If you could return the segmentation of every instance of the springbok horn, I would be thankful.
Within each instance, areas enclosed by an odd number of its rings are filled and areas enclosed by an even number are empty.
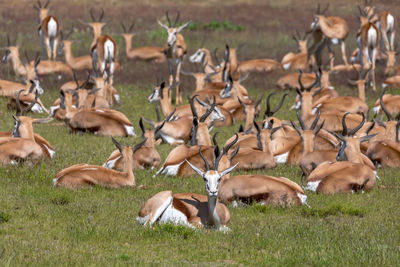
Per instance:
[[[209,163],[208,162],[204,156],[201,150],[202,148],[203,147],[199,147],[199,153],[204,162],[206,167],[206,171],[209,171],[210,169]]]
[[[121,154],[122,154],[122,146],[119,144],[121,143],[119,143],[112,137],[111,137],[113,144],[117,147]]]

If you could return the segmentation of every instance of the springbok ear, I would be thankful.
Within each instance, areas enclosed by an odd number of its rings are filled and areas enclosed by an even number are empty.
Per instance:
[[[179,27],[177,31],[180,32],[190,25],[191,23],[191,21],[189,21],[183,25]]]
[[[186,163],[199,175],[202,177],[204,177],[204,172],[195,166],[191,164],[188,160],[185,159]]]
[[[169,29],[167,26],[158,20],[159,25],[163,28],[168,31]]]
[[[239,163],[239,162],[235,164],[235,165],[228,168],[221,172],[220,177],[222,177],[228,174],[234,170],[237,166]]]

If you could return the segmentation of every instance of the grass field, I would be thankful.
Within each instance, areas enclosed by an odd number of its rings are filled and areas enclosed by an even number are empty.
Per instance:
[[[159,191],[205,193],[204,183],[200,177],[183,178],[160,176],[152,177],[156,170],[134,170],[137,187],[114,190],[97,187],[79,190],[55,189],[52,185],[53,176],[62,169],[76,163],[102,164],[114,148],[110,138],[87,134],[81,135],[73,134],[59,122],[33,126],[35,131],[47,139],[56,149],[56,157],[50,161],[43,161],[36,166],[0,167],[0,265],[16,265],[120,265],[205,266],[318,265],[337,266],[352,265],[397,266],[400,261],[400,192],[399,169],[382,168],[377,172],[382,179],[377,182],[374,189],[369,193],[326,196],[307,192],[309,207],[282,208],[255,205],[236,209],[229,207],[231,215],[230,232],[226,234],[210,230],[196,230],[168,225],[144,228],[136,223],[136,216],[143,202]],[[87,54],[91,40],[91,32],[75,20],[89,18],[89,7],[102,2],[106,8],[106,20],[112,21],[104,30],[115,36],[120,47],[119,58],[123,65],[123,72],[115,77],[115,85],[121,96],[122,104],[116,107],[130,118],[139,134],[138,120],[141,115],[155,119],[154,107],[146,101],[159,78],[167,79],[167,67],[144,63],[133,63],[126,60],[118,22],[136,20],[136,31],[143,31],[133,42],[133,46],[162,45],[167,38],[155,21],[163,16],[166,9],[180,9],[182,21],[190,19],[203,24],[227,21],[239,27],[232,29],[202,29],[185,30],[184,34],[190,55],[202,46],[212,49],[218,47],[221,53],[226,42],[236,46],[243,43],[245,47],[238,52],[240,60],[254,58],[281,58],[284,53],[296,50],[290,35],[297,29],[302,32],[308,28],[316,4],[312,1],[235,1],[225,5],[213,6],[216,1],[205,1],[201,5],[182,0],[173,5],[161,0],[151,3],[124,1],[54,1],[51,12],[59,17],[64,28],[76,27],[72,38],[83,40],[74,47],[74,55]],[[5,38],[6,33],[32,56],[40,48],[36,31],[36,11],[31,9],[32,1],[0,2],[0,10],[8,10],[0,18],[0,30]],[[252,98],[264,97],[271,92],[278,92],[273,101],[274,107],[283,93],[274,86],[282,71],[265,75],[252,75],[243,83]],[[349,23],[352,32],[347,41],[349,54],[355,43],[355,34],[358,24],[353,15],[357,10],[355,3],[342,0],[331,4],[329,14],[342,15]],[[297,166],[281,165],[272,170],[247,172],[287,177],[299,183],[301,172]],[[46,93],[40,98],[47,107],[56,99],[61,82],[50,76],[41,83]],[[0,131],[12,130],[13,125],[12,112],[6,110],[6,100],[0,98]],[[333,77],[331,81],[341,95],[356,95],[356,90],[345,83],[346,77]],[[280,119],[295,119],[295,112],[288,112],[296,93],[291,91],[289,97],[277,115]],[[235,132],[239,124],[230,127],[214,129],[212,133],[219,130],[218,141],[222,143]],[[0,66],[0,78],[16,80],[9,64]],[[184,95],[190,95],[194,87],[192,79],[183,76]],[[389,10],[400,15],[400,10],[394,1],[382,1]],[[379,85],[377,93],[367,92],[367,99],[370,107],[382,90]],[[164,144],[158,147],[161,157],[165,159],[172,147]],[[123,144],[136,144],[141,138],[117,138]],[[380,85],[383,78],[381,65],[377,77]],[[195,69],[187,62],[184,69]],[[391,88],[390,93],[400,93]]]

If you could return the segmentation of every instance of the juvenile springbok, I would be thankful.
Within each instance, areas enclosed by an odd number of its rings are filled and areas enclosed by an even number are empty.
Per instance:
[[[168,22],[168,26],[159,21],[158,20],[159,25],[167,31],[168,35],[167,39],[167,43],[164,50],[168,63],[170,70],[173,65],[177,65],[175,73],[175,77],[173,77],[173,71],[170,71],[169,84],[172,85],[174,81],[179,83],[180,79],[180,71],[182,63],[187,52],[186,44],[184,40],[184,37],[180,34],[184,29],[190,25],[191,21],[190,21],[179,27],[176,26],[179,20],[179,10],[177,13],[176,19],[173,26],[172,26],[167,10],[166,15]],[[182,97],[179,90],[179,84],[176,88],[175,105],[182,103]]]
[[[48,15],[48,11],[49,11],[48,7],[50,0],[45,3],[42,8],[42,3],[38,0],[37,5],[33,6],[38,10],[40,23],[38,28],[38,32],[40,40],[42,51],[42,59],[45,55],[45,44],[47,51],[47,56],[49,60],[55,60],[57,54],[58,38],[60,30],[60,25],[58,19],[54,16]]]
[[[154,130],[145,130],[143,123],[142,118],[140,118],[139,123],[142,133],[142,137],[143,141],[137,144],[133,148],[133,154],[132,159],[133,161],[132,166],[134,169],[139,168],[145,168],[150,167],[151,169],[155,168],[159,166],[161,162],[160,156],[158,152],[155,148]],[[103,167],[115,169],[123,169],[123,160],[121,154],[119,150],[114,150],[103,165]]]
[[[219,166],[220,159],[224,156],[224,152],[217,154],[218,149],[214,149],[215,153],[213,163],[214,170],[211,170],[208,162],[203,156],[204,163],[206,167],[206,171],[204,171],[189,161],[185,160],[190,167],[199,175],[204,179],[207,196],[191,193],[184,193],[172,194],[172,191],[165,191],[158,193],[146,201],[141,208],[138,215],[137,220],[140,224],[148,225],[152,226],[157,220],[161,223],[167,223],[180,224],[191,228],[208,226],[223,231],[229,230],[226,225],[229,223],[230,217],[229,211],[226,206],[218,201],[218,197],[219,185],[222,178],[232,172],[236,165],[225,168]]]
[[[123,31],[122,35],[125,41],[125,45],[126,57],[133,60],[151,61],[157,63],[164,63],[166,59],[164,53],[164,48],[160,47],[155,47],[151,46],[143,47],[132,48],[132,37],[136,34],[132,32],[134,26],[134,22],[130,25],[128,30],[125,25],[121,22],[121,27]]]
[[[123,165],[125,170],[122,172],[117,171],[100,166],[85,164],[77,164],[64,169],[57,173],[53,181],[54,186],[58,187],[77,188],[82,188],[82,187],[98,185],[105,187],[116,188],[127,186],[133,187],[136,185],[135,181],[135,177],[132,171],[132,148],[127,146],[122,147],[113,137],[112,141],[120,152],[124,161]]]
[[[349,34],[349,30],[348,26],[346,22],[343,18],[336,16],[325,16],[323,15],[329,7],[329,3],[323,11],[320,10],[320,5],[318,4],[317,10],[314,16],[314,20],[311,25],[311,29],[313,33],[314,41],[313,46],[309,48],[309,55],[315,53],[315,56],[318,66],[321,66],[320,54],[325,45],[327,45],[329,52],[330,68],[333,69],[334,65],[334,58],[331,46],[333,44],[340,44],[341,48],[342,58],[345,65],[349,65],[348,64],[345,46],[345,40]]]

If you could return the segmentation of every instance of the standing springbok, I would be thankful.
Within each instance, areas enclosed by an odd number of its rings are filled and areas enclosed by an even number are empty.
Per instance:
[[[35,8],[39,11],[39,17],[40,23],[38,28],[38,32],[40,40],[42,51],[42,58],[46,57],[45,56],[45,44],[47,51],[47,56],[49,60],[56,60],[58,42],[57,38],[59,35],[60,29],[60,25],[58,19],[54,16],[48,15],[48,11],[49,11],[48,7],[50,0],[47,1],[42,8],[42,3],[38,0],[37,3],[37,7],[35,4]]]
[[[118,51],[117,44],[114,39],[114,38],[108,35],[102,35],[97,38],[95,45],[92,47],[91,51],[92,63],[95,76],[99,76],[98,73],[103,73],[103,77],[105,78],[109,75],[111,80],[112,80],[114,69],[115,62],[117,59]],[[109,74],[106,73],[107,63],[109,66]],[[99,64],[99,68],[97,67]]]
[[[113,188],[117,188],[127,186],[133,187],[136,185],[135,181],[135,177],[132,171],[132,148],[127,146],[122,147],[113,137],[112,141],[120,152],[124,160],[124,171],[122,172],[117,171],[100,166],[84,164],[77,164],[64,169],[57,173],[53,181],[54,186],[60,187],[75,188],[97,185]]]
[[[104,16],[104,10],[105,9],[101,8],[101,13],[98,18],[96,21],[96,19],[93,12],[93,8],[90,9],[90,14],[92,21],[93,22],[87,22],[79,21],[83,24],[92,28],[93,32],[93,39],[91,44],[90,46],[91,50],[95,45],[98,37],[102,35],[102,28],[107,24],[106,22],[102,22],[102,20]]]
[[[132,48],[132,37],[136,34],[132,32],[134,26],[134,22],[130,25],[128,30],[125,25],[121,22],[121,27],[123,31],[122,35],[124,39],[125,43],[125,49],[127,58],[134,60],[151,61],[157,63],[164,63],[165,61],[164,48],[160,47],[155,47],[151,46],[143,47]]]
[[[334,65],[334,58],[331,46],[333,44],[340,44],[341,48],[342,58],[345,65],[349,65],[348,64],[345,46],[345,40],[349,34],[349,30],[348,26],[346,22],[343,18],[336,16],[325,16],[323,15],[329,7],[329,3],[323,11],[320,11],[320,5],[318,4],[316,15],[314,15],[314,20],[311,25],[311,29],[313,32],[314,42],[313,46],[309,50],[308,56],[314,52],[316,56],[315,56],[318,66],[321,66],[320,54],[325,45],[327,45],[329,52],[330,68],[333,69]]]
[[[229,230],[226,225],[230,222],[230,213],[226,206],[218,201],[218,197],[219,185],[223,177],[233,171],[236,165],[227,168],[220,171],[219,164],[220,160],[224,156],[224,152],[217,154],[218,149],[214,149],[215,153],[213,163],[214,170],[211,170],[208,161],[203,157],[206,168],[205,172],[190,162],[186,160],[187,164],[199,175],[204,179],[207,196],[191,193],[182,193],[172,194],[172,191],[165,191],[158,193],[146,201],[141,208],[138,214],[137,221],[141,224],[152,226],[157,220],[161,223],[172,223],[176,225],[180,224],[191,228],[208,226],[223,231]]]
[[[180,79],[180,71],[182,63],[186,55],[187,51],[186,44],[183,37],[180,33],[187,27],[192,23],[190,21],[179,27],[176,26],[179,20],[179,10],[177,13],[176,19],[173,26],[172,26],[167,10],[166,15],[168,22],[168,26],[159,21],[160,26],[166,30],[168,34],[167,43],[164,50],[168,63],[170,70],[175,63],[177,66],[175,73],[175,77],[173,77],[173,71],[170,71],[169,84],[172,85],[174,81],[179,83]],[[179,90],[179,84],[176,88],[175,105],[182,103],[182,97]]]
[[[367,69],[371,63],[372,65],[372,70],[370,74],[372,74],[372,86],[374,91],[376,91],[375,72],[376,55],[378,46],[379,45],[380,35],[379,31],[376,25],[370,22],[368,15],[359,8],[360,14],[360,28],[357,34],[357,42],[360,53],[359,52],[360,62],[365,62]]]

